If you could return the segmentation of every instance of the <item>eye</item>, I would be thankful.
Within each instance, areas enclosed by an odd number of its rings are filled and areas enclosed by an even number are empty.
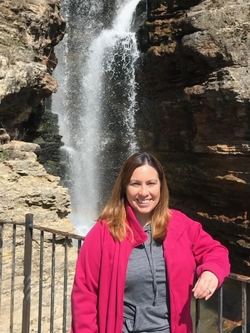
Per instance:
[[[147,184],[150,186],[156,185],[156,182],[155,181],[151,181]]]
[[[131,181],[130,186],[136,187],[140,186],[140,183],[138,182],[132,182]]]

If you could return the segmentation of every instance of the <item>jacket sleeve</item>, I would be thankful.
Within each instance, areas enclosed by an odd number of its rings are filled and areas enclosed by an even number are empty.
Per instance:
[[[103,228],[99,222],[97,222],[94,227],[90,230],[85,239],[79,253],[76,265],[75,276],[72,290],[71,299],[72,322],[71,329],[71,333],[98,333],[97,314],[97,302],[99,274],[100,268]]]
[[[230,269],[229,256],[227,248],[223,246],[220,242],[212,238],[208,233],[204,231],[201,224],[186,217],[188,221],[188,230],[190,239],[191,239],[194,257],[196,262],[196,273],[198,277],[205,271],[210,271],[214,273],[217,277],[219,281],[218,286],[219,288],[225,279],[230,273]]]

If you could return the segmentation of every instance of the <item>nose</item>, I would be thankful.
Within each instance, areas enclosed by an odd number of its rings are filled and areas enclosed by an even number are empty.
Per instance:
[[[148,189],[146,184],[142,184],[140,187],[139,195],[140,194],[142,196],[147,196],[148,194]]]

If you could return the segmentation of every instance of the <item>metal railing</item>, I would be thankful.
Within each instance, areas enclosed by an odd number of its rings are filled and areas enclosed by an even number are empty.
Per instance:
[[[25,223],[9,222],[0,221],[0,331],[13,333],[46,332],[69,332],[71,315],[70,310],[70,297],[75,268],[75,263],[84,237],[77,235],[36,225],[33,224],[33,214],[26,214]]]
[[[220,333],[225,332],[249,333],[248,325],[249,326],[248,300],[247,296],[248,292],[248,287],[250,287],[250,277],[233,273],[231,273],[227,280],[224,283],[221,288],[218,289],[209,301],[199,300],[194,300],[194,306],[195,310],[193,315],[194,321],[194,330],[196,333],[205,332],[211,333],[218,332]],[[201,316],[203,311],[208,311],[209,307],[218,313],[212,318],[210,310],[209,315],[205,316],[205,320]],[[204,324],[201,320],[206,321],[211,320],[213,329],[204,328]],[[207,302],[209,305],[205,306]],[[216,325],[216,331],[214,329]]]
[[[23,223],[0,221],[0,322],[1,332],[18,333],[36,332],[40,333],[69,332],[71,322],[70,299],[72,285],[74,276],[76,259],[84,237],[74,234],[39,226],[33,225],[33,214],[27,214]],[[242,333],[247,333],[247,286],[250,282],[250,277],[235,274],[231,274],[228,280],[237,282],[241,284],[241,291],[240,300],[236,310],[237,314],[231,321],[225,317],[224,284],[212,298],[216,304],[210,303],[216,318],[213,324],[214,332],[223,333],[229,322],[236,327],[240,325]],[[205,310],[202,302],[193,300],[194,332],[199,333],[203,331],[212,333],[211,329],[204,330],[202,326],[203,322],[202,315]]]

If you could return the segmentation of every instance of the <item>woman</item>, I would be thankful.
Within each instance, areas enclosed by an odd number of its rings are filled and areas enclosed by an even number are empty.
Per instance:
[[[192,322],[190,312],[191,295],[193,291],[194,297],[209,299],[215,291],[222,283],[229,272],[228,250],[203,230],[201,224],[192,220],[182,213],[176,210],[170,210],[168,206],[169,197],[167,185],[163,169],[158,160],[153,156],[147,153],[135,153],[124,162],[117,179],[111,196],[98,221],[87,235],[79,254],[72,293],[72,333],[116,333],[141,332],[188,333],[192,332]],[[195,274],[198,279],[193,288]]]

